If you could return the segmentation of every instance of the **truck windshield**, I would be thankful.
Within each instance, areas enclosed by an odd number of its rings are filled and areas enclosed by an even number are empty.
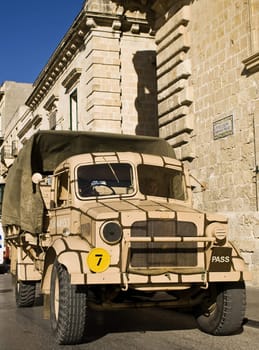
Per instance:
[[[154,196],[170,198],[180,200],[186,200],[187,198],[186,187],[182,171],[176,170],[171,168],[155,166],[151,165],[142,164],[137,167],[140,192],[145,195],[150,195]]]
[[[126,163],[104,163],[106,164],[83,165],[78,167],[77,171],[78,187],[78,192],[80,197],[104,196],[111,195],[126,195],[134,192],[133,183],[133,171],[131,165]]]

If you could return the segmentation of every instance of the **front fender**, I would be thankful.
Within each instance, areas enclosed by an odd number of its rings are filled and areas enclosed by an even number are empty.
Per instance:
[[[86,262],[86,258],[91,248],[87,241],[78,236],[70,236],[68,237],[62,237],[55,240],[46,253],[45,258],[44,264],[44,268],[42,280],[42,290],[43,294],[50,294],[50,284],[51,274],[54,262],[57,259],[59,263],[65,266],[69,274],[73,274],[75,275],[84,273]]]
[[[230,241],[229,242],[229,243],[233,250],[232,253],[232,259],[233,267],[235,271],[246,272],[247,269],[244,258],[242,256],[240,250],[236,244],[234,242]]]

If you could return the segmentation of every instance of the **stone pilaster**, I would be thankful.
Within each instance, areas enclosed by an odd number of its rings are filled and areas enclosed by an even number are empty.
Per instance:
[[[122,6],[120,1],[93,1],[87,1],[85,7],[89,32],[85,40],[86,56],[86,101],[87,129],[132,134],[158,135],[157,114],[157,106],[156,61],[156,47],[153,34],[145,13],[141,12],[139,6]]]
[[[92,27],[87,37],[85,54],[86,54],[85,78],[86,118],[86,128],[90,130],[107,131],[121,133],[121,118],[120,81],[121,77],[120,68],[120,46],[119,33],[112,32],[112,28]]]
[[[190,135],[193,129],[193,117],[191,107],[193,99],[193,92],[190,83],[190,79],[192,72],[191,62],[188,58],[188,51],[190,47],[190,40],[188,30],[188,26],[190,19],[190,12],[188,6],[184,6],[182,9],[168,19],[162,27],[156,32],[157,54],[157,68],[158,90],[158,112],[159,132],[160,136],[168,140],[171,145],[175,148],[178,158],[183,159],[192,159],[193,156],[186,147],[188,145]]]

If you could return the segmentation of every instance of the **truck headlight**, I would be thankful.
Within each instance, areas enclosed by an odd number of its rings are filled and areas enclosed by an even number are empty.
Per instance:
[[[109,223],[105,223],[101,228],[100,234],[102,239],[107,243],[113,245],[119,243],[122,238],[122,229],[120,225],[116,222],[107,222]]]
[[[215,237],[218,244],[224,244],[227,236],[227,225],[219,223],[213,223],[209,225],[208,226],[206,229],[206,236],[213,237]]]
[[[63,236],[68,237],[70,234],[71,233],[69,228],[65,227],[62,232]]]

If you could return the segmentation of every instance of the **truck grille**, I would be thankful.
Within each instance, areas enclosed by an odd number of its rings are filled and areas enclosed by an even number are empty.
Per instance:
[[[131,267],[147,267],[151,268],[166,267],[189,267],[197,266],[197,242],[138,242],[132,242],[130,252],[130,263]],[[195,224],[190,222],[171,220],[151,220],[147,221],[138,221],[133,224],[131,230],[131,237],[193,237],[197,236],[197,228]]]

